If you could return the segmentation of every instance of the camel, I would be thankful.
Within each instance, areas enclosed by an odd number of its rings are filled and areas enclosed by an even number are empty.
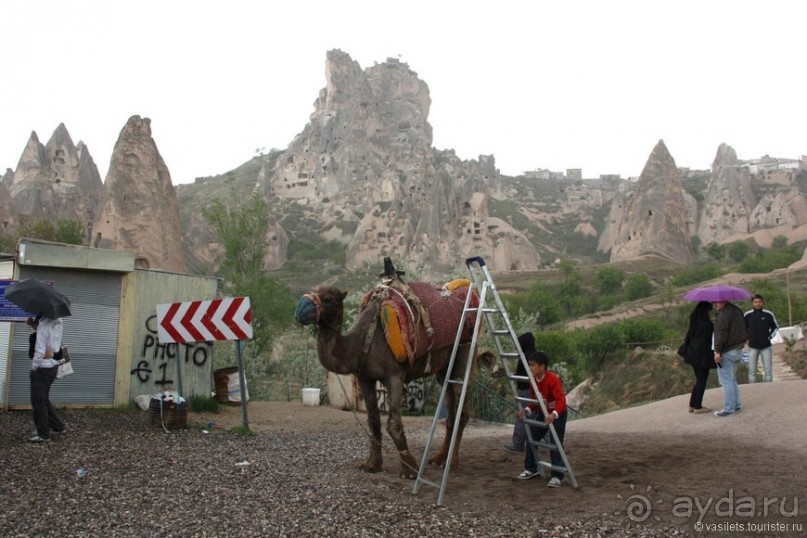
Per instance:
[[[370,299],[361,311],[355,323],[346,333],[342,334],[345,292],[330,286],[323,286],[301,298],[298,308],[316,309],[317,315],[308,319],[296,319],[303,324],[315,324],[318,357],[325,370],[339,374],[354,374],[367,409],[367,421],[371,434],[368,459],[360,467],[363,471],[373,473],[381,471],[382,463],[381,423],[376,391],[376,382],[381,381],[388,391],[389,413],[387,431],[399,453],[401,478],[416,479],[419,467],[408,446],[401,417],[404,385],[412,380],[435,375],[440,384],[444,383],[453,347],[457,323],[450,338],[450,345],[419,354],[412,361],[396,359],[386,339],[382,325],[377,322],[380,307],[378,299]],[[462,385],[451,383],[446,393],[446,405],[448,412],[444,441],[440,450],[427,461],[431,464],[443,466],[447,460],[451,433],[457,420],[459,424],[451,466],[459,464],[458,454],[464,428],[468,421],[467,398],[458,418],[457,406]],[[458,348],[454,364],[454,380],[463,378],[470,355],[470,341]],[[492,364],[496,357],[489,352],[478,354],[475,349],[471,360],[483,364]]]

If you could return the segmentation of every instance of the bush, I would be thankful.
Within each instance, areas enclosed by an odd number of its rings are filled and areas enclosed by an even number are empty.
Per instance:
[[[649,277],[645,274],[635,274],[628,277],[626,289],[626,298],[631,301],[648,297],[653,294],[654,289]]]
[[[643,319],[630,319],[624,321],[619,324],[624,336],[625,343],[634,343],[657,342],[667,339],[667,330],[661,322],[655,320]]]
[[[727,253],[730,259],[734,261],[735,263],[739,263],[745,259],[749,252],[750,248],[748,244],[741,241],[737,241],[730,244],[727,249]]]
[[[722,275],[723,273],[719,265],[713,263],[704,265],[692,267],[683,270],[672,278],[672,285],[680,287],[687,286],[716,278]]]
[[[743,273],[768,273],[780,268],[787,267],[801,258],[801,254],[791,245],[780,249],[774,249],[758,251],[754,257],[745,258],[738,268],[738,272]]]
[[[598,271],[596,277],[596,285],[601,294],[606,295],[612,295],[621,290],[623,281],[625,277],[625,273],[623,271],[613,267],[605,266]]]
[[[221,405],[219,401],[212,397],[202,396],[190,396],[189,401],[190,409],[195,412],[206,412],[219,413]]]

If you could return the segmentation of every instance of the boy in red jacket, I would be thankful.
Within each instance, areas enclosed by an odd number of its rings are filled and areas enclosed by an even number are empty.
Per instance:
[[[543,413],[538,403],[532,402],[526,406],[524,410],[518,413],[519,418],[534,419],[547,425],[539,425],[529,424],[533,441],[541,440],[547,432],[549,423],[553,425],[558,438],[550,440],[553,444],[558,443],[562,446],[564,437],[567,418],[567,409],[566,398],[559,375],[547,370],[548,357],[544,352],[535,351],[528,354],[526,358],[532,375],[547,409],[548,416],[544,417]],[[529,446],[526,451],[525,462],[525,470],[517,477],[521,479],[529,479],[540,474],[533,450]],[[547,487],[555,488],[560,486],[564,477],[564,472],[553,469]],[[558,451],[550,449],[550,458],[553,467],[566,467]],[[530,391],[532,399],[538,399],[531,385]]]

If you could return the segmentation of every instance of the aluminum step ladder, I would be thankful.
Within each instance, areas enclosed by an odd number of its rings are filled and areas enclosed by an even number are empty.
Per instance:
[[[530,372],[524,353],[484,260],[480,257],[472,257],[464,261],[470,273],[470,289],[467,295],[447,371],[452,374],[466,318],[474,314],[475,320],[469,355],[475,351],[483,317],[486,329],[495,342],[495,346],[519,412],[531,403],[538,404],[544,416],[548,415],[546,405],[537,388],[534,378],[530,375],[522,376],[515,374],[516,369],[511,367],[510,360],[522,361],[526,372]],[[439,489],[437,505],[441,507],[444,503],[445,492],[460,421],[456,419],[451,435],[448,455],[439,484],[425,478],[424,473],[437,427],[439,412],[443,408],[447,389],[452,384],[462,386],[457,409],[462,409],[466,398],[473,363],[469,358],[463,379],[451,374],[443,384],[438,403],[412,493],[417,494],[422,483]],[[574,488],[579,487],[562,445],[554,442],[557,436],[554,426],[539,420],[524,418],[525,425],[548,426],[548,434],[542,439],[534,439],[530,427],[526,428],[528,442],[542,473],[544,468],[565,473]],[[554,466],[548,461],[542,461],[538,456],[538,447],[557,451],[562,458],[563,466]],[[515,382],[529,382],[538,399],[520,396]],[[478,305],[472,306],[473,290],[477,292]]]

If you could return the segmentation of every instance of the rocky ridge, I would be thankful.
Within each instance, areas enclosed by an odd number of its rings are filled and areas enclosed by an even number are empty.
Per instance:
[[[255,191],[270,204],[270,223],[264,267],[268,270],[286,267],[291,243],[325,244],[344,253],[342,265],[350,270],[377,266],[383,256],[390,255],[420,277],[457,271],[463,257],[482,255],[493,270],[533,270],[564,257],[601,261],[626,260],[651,253],[684,264],[693,260],[692,236],[704,244],[753,238],[764,247],[778,234],[807,238],[807,211],[806,162],[768,158],[741,162],[730,145],[720,145],[711,171],[679,170],[662,141],[654,148],[638,181],[615,179],[553,179],[530,176],[509,177],[501,175],[491,154],[463,161],[451,150],[434,149],[428,116],[431,103],[428,87],[409,66],[393,58],[363,70],[347,53],[333,49],[326,56],[326,84],[317,97],[308,123],[285,150],[258,156],[231,172],[173,188],[168,170],[151,135],[150,119],[133,116],[122,131],[104,184],[84,143],[74,146],[65,126],[59,125],[46,146],[32,133],[16,168],[3,174],[0,201],[3,231],[12,234],[21,215],[72,217],[86,224],[90,245],[133,251],[143,267],[214,274],[222,262],[223,250],[201,212],[215,197],[236,205]]]

